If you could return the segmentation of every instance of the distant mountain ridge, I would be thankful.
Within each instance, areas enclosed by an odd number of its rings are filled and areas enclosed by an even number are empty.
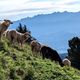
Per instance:
[[[67,52],[68,46],[68,40],[72,38],[72,37],[79,36],[80,34],[80,12],[74,12],[76,13],[70,12],[55,12],[51,14],[43,14],[35,16],[31,18],[30,17],[24,18],[20,20],[14,22],[14,24],[9,28],[11,29],[15,29],[18,25],[19,23],[26,24],[28,28],[32,33],[33,36],[39,41],[43,44],[45,44],[52,47],[53,48],[57,50],[58,50],[59,53],[62,53]]]

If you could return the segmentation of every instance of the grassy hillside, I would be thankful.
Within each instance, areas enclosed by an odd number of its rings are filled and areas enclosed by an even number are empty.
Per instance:
[[[15,44],[14,48],[9,42],[9,41],[4,38],[2,38],[2,41],[0,43],[0,80],[80,80],[80,71],[75,69],[71,67],[61,67],[57,64],[59,63],[51,62],[51,61],[47,59],[43,60],[41,56],[40,57],[39,53],[32,53],[31,50],[30,46],[26,44],[25,44],[23,49],[20,49],[17,44],[16,46]]]

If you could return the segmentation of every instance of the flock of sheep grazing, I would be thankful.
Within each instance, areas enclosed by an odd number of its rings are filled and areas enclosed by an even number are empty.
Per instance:
[[[47,46],[40,44],[38,41],[34,40],[30,42],[30,44],[32,52],[36,52],[36,53],[40,52],[42,56],[43,59],[46,58],[56,62],[59,62],[60,66],[71,66],[71,63],[69,59],[67,59],[67,58],[62,60],[59,55],[57,51]],[[30,33],[26,32],[27,33],[20,33],[15,30],[9,30],[11,31],[7,30],[10,24],[12,24],[14,23],[9,20],[4,20],[4,21],[0,23],[0,40],[2,36],[2,35],[6,36],[11,43],[14,44],[16,42],[20,44],[20,47],[22,47],[24,42],[30,37]]]
[[[60,66],[63,66],[61,67],[66,66],[71,66],[71,63],[69,59],[67,58],[66,58],[62,60],[59,55],[57,51],[45,45],[43,45],[36,41],[32,41],[30,45],[31,47],[32,52],[36,52],[36,53],[40,52],[41,54],[43,59],[45,59],[46,58],[56,62],[59,62]]]

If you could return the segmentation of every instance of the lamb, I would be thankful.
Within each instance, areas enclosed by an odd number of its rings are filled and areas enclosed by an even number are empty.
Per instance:
[[[2,35],[6,30],[7,30],[10,24],[12,24],[14,23],[9,20],[4,19],[4,21],[0,23],[0,40]]]
[[[11,43],[15,43],[16,42],[20,44],[20,47],[22,47],[24,42],[30,37],[30,34],[28,32],[24,33],[23,34],[18,32],[15,30],[10,30],[12,31],[8,31],[6,35],[9,40]]]
[[[40,52],[41,46],[41,44],[35,40],[33,40],[33,42],[32,40],[30,44],[32,52]]]
[[[64,65],[65,66],[71,66],[71,61],[68,59],[66,58],[62,60],[62,62]]]

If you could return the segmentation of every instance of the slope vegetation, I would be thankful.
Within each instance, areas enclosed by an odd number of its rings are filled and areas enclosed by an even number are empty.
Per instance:
[[[43,60],[39,53],[32,53],[30,46],[26,44],[24,44],[24,46],[21,50],[20,48],[17,44],[15,45],[11,45],[11,44],[7,39],[3,38],[2,37],[2,41],[0,43],[0,80],[80,80],[80,71],[71,67],[66,67],[68,66],[62,67],[60,67],[58,63],[52,62],[51,61],[47,59]]]

